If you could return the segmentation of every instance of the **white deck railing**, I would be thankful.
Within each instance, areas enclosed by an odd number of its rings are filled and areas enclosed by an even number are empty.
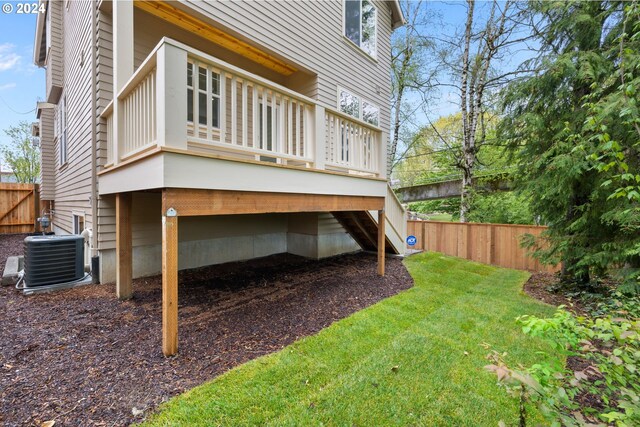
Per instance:
[[[164,146],[196,152],[214,153],[239,158],[381,177],[385,175],[385,154],[381,129],[322,105],[312,99],[178,42],[164,38],[141,65],[118,95],[115,103],[102,114],[107,119],[107,164],[115,165],[151,147]],[[118,122],[111,116],[117,112]]]
[[[121,98],[124,118],[123,123],[123,137],[121,143],[121,159],[125,159],[143,150],[149,146],[156,144],[156,104],[155,106],[156,94],[155,86],[156,80],[156,70],[152,69],[133,89]]]
[[[397,234],[404,249],[404,243],[407,236],[407,217],[406,210],[398,199],[390,185],[387,185],[387,193],[385,199],[385,210],[386,218],[389,224]]]
[[[374,128],[361,123],[357,123],[349,117],[338,112],[326,111],[325,123],[326,165],[339,169],[344,169],[362,172],[376,173],[379,166],[380,140],[381,133]]]

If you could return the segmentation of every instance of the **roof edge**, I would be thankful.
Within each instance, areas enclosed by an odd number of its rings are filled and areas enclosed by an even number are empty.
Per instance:
[[[389,2],[390,4],[392,15],[392,29],[394,30],[401,27],[406,24],[406,20],[402,11],[399,0],[394,0]]]
[[[44,27],[46,23],[46,12],[44,13],[38,13],[36,24],[36,29],[34,41],[33,58],[34,64],[40,67],[44,66],[44,62],[46,58],[46,52],[41,52],[43,44],[41,39],[46,36],[45,28]],[[39,0],[39,6],[49,2],[46,0]],[[46,50],[46,41],[44,44]]]

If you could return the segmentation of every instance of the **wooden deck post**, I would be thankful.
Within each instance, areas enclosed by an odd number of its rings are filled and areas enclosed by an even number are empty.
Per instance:
[[[378,263],[378,275],[383,276],[385,275],[385,248],[386,244],[385,223],[385,210],[379,210],[378,213]]]
[[[178,216],[167,216],[165,211],[162,218],[162,311],[163,343],[163,352],[165,356],[171,356],[177,354],[178,344],[178,232]]]
[[[132,199],[131,193],[118,193],[116,196],[116,292],[119,299],[126,300],[132,298],[132,232],[131,221]]]

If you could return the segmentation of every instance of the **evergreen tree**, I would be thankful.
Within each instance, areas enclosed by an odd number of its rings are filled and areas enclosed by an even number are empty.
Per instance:
[[[638,228],[630,227],[639,201],[624,197],[612,197],[612,167],[605,171],[607,158],[612,152],[606,147],[611,139],[600,125],[613,125],[624,142],[623,157],[635,157],[636,166],[625,165],[637,171],[637,134],[631,135],[632,125],[624,125],[620,106],[605,100],[622,85],[620,56],[615,53],[624,32],[624,22],[629,19],[629,3],[601,1],[544,2],[532,0],[524,13],[530,19],[541,46],[541,55],[533,61],[537,71],[527,78],[511,84],[504,95],[505,117],[499,128],[499,133],[516,151],[516,159],[520,169],[520,187],[532,195],[532,208],[551,227],[546,235],[549,247],[538,245],[536,255],[549,262],[563,261],[563,279],[580,284],[589,282],[591,274],[602,275],[610,269],[632,261],[637,254],[639,238]],[[626,25],[636,33],[626,38],[637,40],[637,26]]]

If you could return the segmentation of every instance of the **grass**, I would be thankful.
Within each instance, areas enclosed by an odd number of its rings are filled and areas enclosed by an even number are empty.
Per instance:
[[[451,214],[443,213],[434,213],[432,214],[428,214],[427,216],[429,220],[434,221],[442,221],[451,222],[452,220],[452,216]]]
[[[424,253],[406,258],[405,263],[415,282],[414,287],[333,324],[316,335],[301,340],[276,353],[249,362],[164,404],[144,425],[148,426],[171,425],[260,425],[283,426],[312,425],[346,426],[391,425],[417,425],[496,426],[500,419],[514,425],[517,420],[517,405],[496,383],[495,377],[484,370],[487,343],[497,350],[508,352],[510,362],[532,363],[539,356],[536,352],[550,350],[546,343],[523,335],[513,319],[522,314],[550,315],[553,309],[524,295],[520,288],[529,275],[524,272],[497,268],[433,253]]]

